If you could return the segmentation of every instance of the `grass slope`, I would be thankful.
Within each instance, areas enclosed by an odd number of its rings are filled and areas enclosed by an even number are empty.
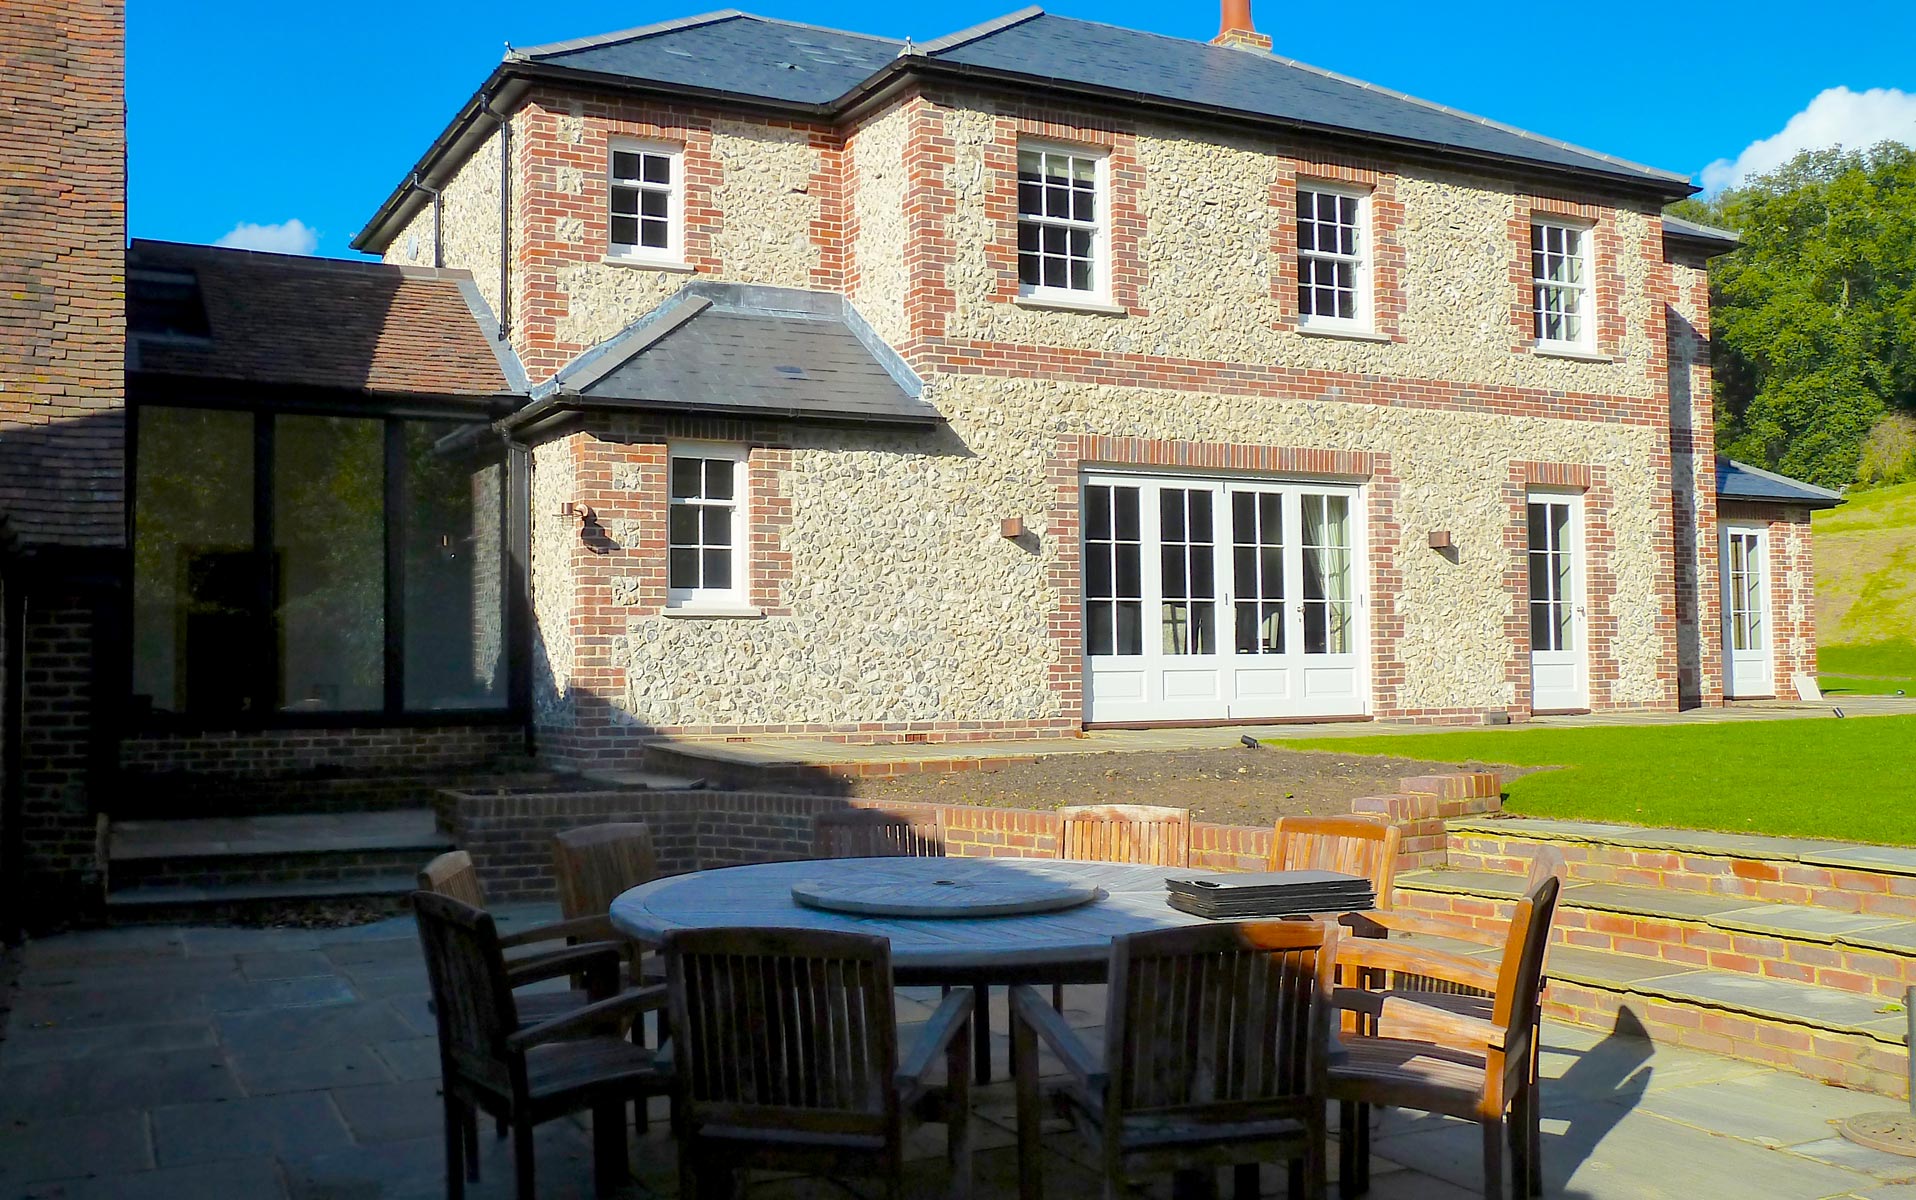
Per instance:
[[[1448,733],[1284,740],[1275,744],[1287,748],[1392,755],[1448,762],[1479,761],[1565,768],[1534,773],[1508,781],[1506,808],[1522,815],[1890,844],[1916,844],[1916,767],[1916,716],[1840,720],[1822,718],[1695,725],[1463,731]]]
[[[1815,514],[1813,519],[1818,607],[1819,667],[1825,689],[1831,692],[1892,692],[1902,688],[1916,695],[1916,483],[1851,494],[1845,505]]]

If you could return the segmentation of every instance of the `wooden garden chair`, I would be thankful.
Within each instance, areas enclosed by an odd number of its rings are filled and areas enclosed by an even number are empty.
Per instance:
[[[1508,942],[1508,930],[1485,930],[1463,921],[1393,911],[1351,914],[1344,922],[1363,936],[1398,936],[1442,938],[1501,950]],[[1391,972],[1386,987],[1371,987],[1385,996],[1398,996],[1481,1020],[1491,1020],[1495,996],[1484,989],[1405,972]],[[1540,1129],[1540,1046],[1533,1040],[1527,1084],[1534,1101],[1526,1107],[1530,1193],[1541,1194]],[[1557,878],[1560,889],[1567,873],[1563,854],[1547,844],[1536,849],[1526,881],[1526,892],[1533,891],[1545,878]],[[1539,986],[1536,1021],[1541,1025],[1541,1000],[1548,983],[1547,970]]]
[[[1416,993],[1339,989],[1338,1004],[1357,1017],[1359,1033],[1343,1037],[1342,1055],[1330,1070],[1330,1096],[1340,1104],[1341,1194],[1350,1198],[1367,1190],[1369,1165],[1369,1106],[1405,1107],[1473,1120],[1482,1126],[1485,1200],[1499,1200],[1503,1187],[1503,1150],[1507,1141],[1513,1158],[1512,1193],[1520,1197],[1540,1192],[1541,1172],[1533,1117],[1538,1095],[1531,1086],[1545,951],[1561,884],[1556,876],[1546,874],[1517,902],[1497,964],[1374,938],[1346,938],[1339,944],[1339,967],[1422,977],[1485,993],[1490,997],[1488,1016],[1467,1015],[1441,1006]]]
[[[819,814],[813,818],[813,853],[815,858],[828,859],[870,857],[946,857],[945,834],[942,821],[938,816],[914,817],[877,809],[849,809]]]
[[[620,955],[614,947],[594,942],[543,956],[534,963],[509,967],[493,918],[482,909],[457,899],[421,891],[412,897],[434,1000],[441,1062],[448,1196],[461,1200],[466,1180],[478,1178],[475,1110],[488,1112],[511,1130],[518,1200],[535,1198],[533,1131],[538,1124],[585,1109],[592,1109],[595,1172],[601,1193],[626,1180],[629,1169],[625,1104],[670,1091],[670,1074],[660,1069],[653,1054],[620,1036],[622,1029],[666,1000],[662,987],[618,994]],[[589,1003],[564,1015],[540,1023],[525,1024],[514,988],[521,983],[572,974],[587,978]]]
[[[903,1195],[903,1139],[922,1120],[945,1121],[953,1196],[969,1196],[971,1177],[968,1056],[972,996],[961,989],[947,996],[901,1061],[897,1037],[889,942],[883,937],[818,930],[714,928],[674,932],[664,943],[679,1094],[675,1102],[682,1198],[717,1200],[733,1195],[739,1169],[767,1169],[880,1178],[888,1198]],[[941,1058],[946,1079],[943,1089],[932,1085]]]
[[[1384,819],[1355,815],[1343,816],[1293,816],[1280,818],[1275,827],[1267,869],[1272,871],[1318,869],[1369,879],[1375,892],[1377,909],[1386,910],[1392,908],[1394,880],[1401,835],[1398,827]]]
[[[1239,1200],[1256,1200],[1260,1161],[1289,1161],[1294,1193],[1321,1200],[1325,1186],[1325,1103],[1333,1010],[1332,979],[1339,927],[1327,922],[1265,921],[1184,927],[1130,935],[1114,942],[1109,969],[1109,1002],[1101,1057],[1026,985],[1011,988],[1021,1200],[1040,1200],[1042,1193],[1040,1042],[1063,1064],[1066,1079],[1056,1098],[1097,1154],[1107,1197],[1119,1195],[1125,1180],[1137,1174],[1203,1170],[1233,1164]]]
[[[1182,867],[1189,865],[1190,819],[1187,809],[1150,805],[1087,805],[1059,807],[1058,856],[1062,860],[1125,863]]]

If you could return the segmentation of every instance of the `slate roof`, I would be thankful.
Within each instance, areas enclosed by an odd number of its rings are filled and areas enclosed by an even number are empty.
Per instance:
[[[1665,214],[1662,218],[1662,232],[1666,239],[1674,238],[1694,242],[1709,247],[1712,253],[1726,253],[1743,245],[1740,235],[1734,232]]]
[[[647,316],[563,369],[538,396],[578,397],[582,406],[640,407],[684,413],[741,415],[886,425],[930,425],[942,420],[935,408],[919,398],[921,383],[907,365],[867,327],[848,300],[835,293],[700,281],[691,283]]]
[[[1718,500],[1800,505],[1812,508],[1831,508],[1846,502],[1840,493],[1733,460],[1719,455],[1716,462]]]
[[[411,268],[165,242],[134,241],[128,253],[128,369],[142,376],[166,376],[227,382],[311,386],[374,394],[431,397],[497,397],[524,391],[507,377],[517,363],[502,358],[488,329],[491,317],[466,271]]]

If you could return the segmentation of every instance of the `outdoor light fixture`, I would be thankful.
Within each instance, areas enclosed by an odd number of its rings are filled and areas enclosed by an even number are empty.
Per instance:
[[[1021,538],[1026,532],[1024,521],[1022,517],[1004,518],[1001,522],[1001,534],[1004,538],[1014,540]]]
[[[1428,543],[1430,548],[1438,550],[1445,550],[1453,548],[1454,543],[1450,531],[1446,530],[1435,530],[1428,533]]]

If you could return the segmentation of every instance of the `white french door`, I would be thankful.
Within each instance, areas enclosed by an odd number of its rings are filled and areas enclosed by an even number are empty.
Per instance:
[[[1127,475],[1087,474],[1082,495],[1086,720],[1104,722],[1203,720],[1356,715],[1365,712],[1361,527],[1356,487]]]
[[[1581,495],[1531,494],[1527,506],[1529,599],[1533,711],[1574,710],[1588,708],[1586,617],[1583,580],[1584,535]]]
[[[1761,525],[1724,524],[1721,534],[1721,557],[1724,683],[1726,696],[1733,698],[1771,697],[1776,694],[1770,631],[1768,531]]]

